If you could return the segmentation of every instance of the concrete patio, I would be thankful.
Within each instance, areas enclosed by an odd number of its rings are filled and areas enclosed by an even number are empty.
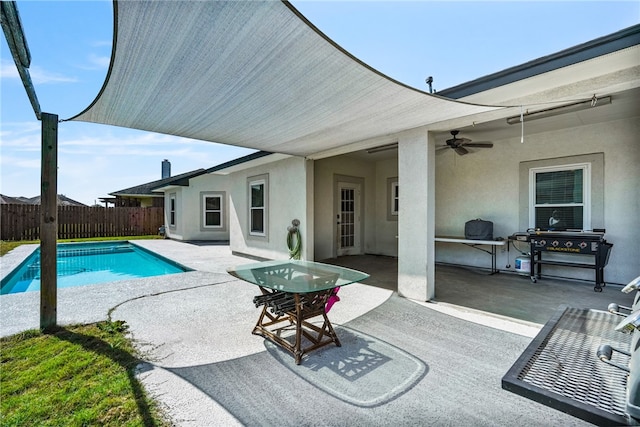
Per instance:
[[[619,287],[607,286],[602,293],[594,293],[591,284],[546,279],[535,284],[520,276],[507,274],[488,276],[485,272],[440,265],[436,271],[437,301],[426,303],[400,298],[395,291],[393,257],[350,257],[351,266],[372,274],[365,283],[346,286],[340,292],[341,302],[333,306],[330,317],[343,344],[341,348],[329,346],[307,355],[300,366],[293,363],[293,357],[250,333],[259,313],[250,301],[258,289],[227,274],[225,268],[254,261],[232,255],[227,245],[185,243],[168,240],[135,241],[140,245],[196,270],[189,273],[58,290],[58,320],[60,324],[83,323],[111,319],[126,321],[145,361],[140,367],[139,379],[179,426],[262,425],[396,425],[586,425],[581,420],[501,389],[501,379],[559,304],[604,309],[610,301],[630,306],[632,296],[622,294]],[[39,296],[38,292],[1,296],[0,331],[3,336],[39,326]],[[18,254],[3,256],[3,276],[10,263]]]

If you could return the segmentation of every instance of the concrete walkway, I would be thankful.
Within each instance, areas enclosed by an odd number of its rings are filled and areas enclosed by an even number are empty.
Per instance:
[[[333,307],[330,317],[343,341],[342,348],[330,346],[313,353],[298,367],[261,338],[250,333],[259,313],[251,302],[258,289],[225,273],[226,268],[254,261],[232,255],[227,245],[200,245],[168,240],[149,240],[136,243],[195,270],[188,273],[58,290],[58,321],[61,325],[93,322],[108,319],[127,321],[133,338],[147,361],[140,366],[139,377],[151,394],[179,426],[274,425],[472,425],[585,425],[581,421],[500,389],[500,378],[539,330],[539,325],[502,318],[445,305],[415,302],[400,298],[391,290],[360,284],[347,285],[340,291],[341,302]],[[0,296],[0,334],[4,336],[39,326],[39,292]],[[493,354],[485,349],[504,347],[504,352]],[[454,359],[467,360],[458,369]],[[356,379],[349,372],[359,372]]]

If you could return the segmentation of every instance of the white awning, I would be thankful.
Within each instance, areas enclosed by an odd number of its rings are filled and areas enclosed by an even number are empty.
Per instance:
[[[321,33],[288,3],[278,1],[114,1],[114,45],[109,72],[102,89],[90,106],[71,120],[100,123],[274,152],[304,156],[372,138],[384,136],[450,119],[490,111],[496,108],[450,101],[404,85],[385,76],[354,58]]]

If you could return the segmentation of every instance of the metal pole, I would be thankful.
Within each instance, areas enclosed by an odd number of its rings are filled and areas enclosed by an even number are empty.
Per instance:
[[[40,329],[44,331],[54,328],[57,322],[57,230],[58,221],[57,200],[57,157],[58,135],[58,116],[42,112],[42,138],[41,175],[40,246],[41,268]]]
[[[31,78],[28,69],[30,67],[31,57],[15,1],[3,1],[0,2],[1,20],[2,28],[17,69],[22,81],[37,118],[41,120],[41,110]]]

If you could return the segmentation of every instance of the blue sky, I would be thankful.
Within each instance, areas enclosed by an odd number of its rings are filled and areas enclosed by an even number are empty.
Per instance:
[[[640,22],[640,1],[555,1],[533,2],[507,1],[446,1],[377,2],[305,1],[295,0],[291,3],[324,33],[352,54],[374,68],[403,83],[426,90],[425,77],[434,76],[433,88],[440,90],[556,52],[636,24]],[[111,192],[159,179],[162,159],[171,160],[173,175],[201,168],[207,168],[249,153],[254,150],[94,124],[66,122],[59,125],[58,192],[86,204],[91,204]],[[56,114],[62,119],[71,117],[86,108],[98,93],[106,75],[111,53],[113,15],[111,1],[18,1],[17,5],[32,56],[30,72],[43,111]],[[40,124],[35,117],[3,36],[1,41],[0,190],[3,195],[32,197],[40,194]]]

